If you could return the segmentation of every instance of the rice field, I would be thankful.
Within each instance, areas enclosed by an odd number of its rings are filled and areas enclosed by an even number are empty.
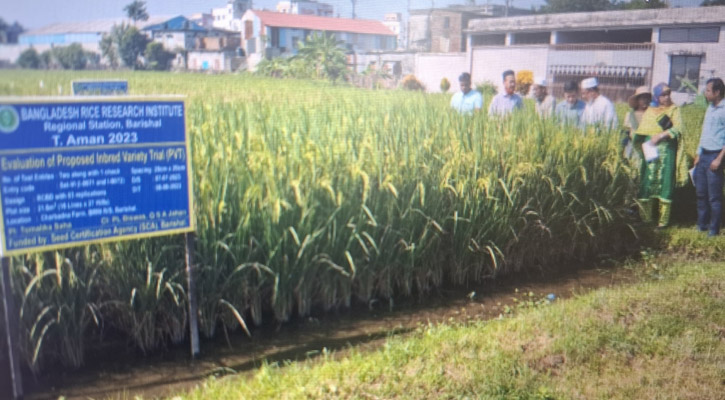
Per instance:
[[[462,117],[448,110],[449,95],[363,90],[316,82],[266,79],[242,75],[205,76],[196,74],[8,71],[0,75],[0,95],[69,95],[72,78],[128,78],[130,94],[185,94],[191,142],[197,237],[195,253],[200,329],[206,338],[273,320],[279,321],[371,301],[388,301],[401,296],[423,296],[442,286],[466,286],[496,276],[550,268],[599,257],[614,257],[632,251],[636,236],[633,170],[619,158],[619,135],[589,135],[537,119],[531,106],[517,119],[492,120],[486,116]],[[186,340],[188,327],[183,238],[164,237],[34,254],[12,258],[13,286],[20,316],[25,363],[35,371],[59,364],[74,367],[82,365],[87,348],[118,334],[142,352],[153,352]],[[695,149],[700,128],[687,126],[695,139],[686,142],[687,149]]]

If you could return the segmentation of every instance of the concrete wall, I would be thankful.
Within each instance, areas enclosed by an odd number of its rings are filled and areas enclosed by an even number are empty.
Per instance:
[[[542,76],[546,76],[547,70],[547,63],[549,51],[548,46],[530,45],[532,46],[500,47],[482,47],[474,48],[472,52],[472,69],[471,73],[474,84],[480,82],[488,80],[498,85],[499,92],[503,91],[502,84],[502,73],[506,70],[511,69],[515,71],[524,70],[531,70],[535,77]]]
[[[459,52],[463,51],[462,27],[463,21],[461,12],[451,12],[436,10],[432,13],[430,22],[431,38],[431,47],[430,51],[434,53]],[[448,27],[445,26],[446,18],[448,21]]]
[[[187,34],[186,32],[172,31],[160,31],[153,33],[153,40],[162,44],[166,50],[173,51],[179,48],[189,50],[194,47],[194,38],[192,33]]]
[[[441,53],[437,54],[431,53],[417,53],[415,56],[415,76],[426,88],[427,92],[439,92],[442,78],[447,78],[451,84],[451,91],[456,89],[458,84],[458,76],[463,72],[467,72],[469,69],[466,61],[467,57],[465,53]]]
[[[409,16],[408,23],[409,28],[408,31],[408,44],[410,50],[425,51],[430,51],[430,32],[429,28],[430,18],[428,14],[425,14],[413,14]]]
[[[554,50],[550,52],[549,61],[550,65],[580,65],[578,66],[591,65],[621,66],[650,68],[652,63],[652,50],[600,50],[592,49],[590,50],[574,50],[570,51]]]
[[[235,71],[243,66],[244,58],[240,57],[235,57],[235,52],[220,52],[198,51],[190,51],[188,54],[188,68],[191,70],[215,72],[230,72]]]
[[[355,69],[357,73],[363,73],[371,63],[377,68],[394,65],[395,63],[399,63],[400,67],[400,77],[411,74],[415,74],[416,66],[416,53],[388,52],[390,53],[365,53],[357,54],[354,58]],[[392,75],[395,71],[391,71]]]
[[[659,32],[657,29],[652,38],[656,40],[653,71],[653,84],[655,85],[660,82],[669,82],[669,78],[671,67],[671,55],[703,55],[700,68],[700,78],[698,84],[699,93],[704,91],[707,80],[713,77],[719,77],[725,79],[725,24],[720,29],[719,43],[659,43]],[[694,96],[683,93],[673,93],[673,100],[678,103],[691,101]]]

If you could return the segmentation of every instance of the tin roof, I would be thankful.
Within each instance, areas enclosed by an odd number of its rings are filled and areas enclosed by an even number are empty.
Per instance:
[[[266,11],[250,10],[260,19],[265,26],[323,31],[346,32],[362,34],[396,36],[393,32],[380,21],[356,19],[324,17],[308,15],[281,13]]]
[[[22,35],[48,35],[57,34],[80,33],[105,33],[110,32],[113,26],[123,24],[121,23],[134,24],[127,18],[115,18],[111,19],[103,19],[91,21],[69,22],[51,24],[40,28],[27,31]],[[147,21],[137,21],[136,25],[140,30],[151,25],[162,23],[175,17],[173,16],[151,16]]]

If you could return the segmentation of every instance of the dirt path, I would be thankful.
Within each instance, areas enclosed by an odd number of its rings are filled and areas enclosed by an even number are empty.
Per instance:
[[[294,322],[280,327],[267,326],[254,330],[252,339],[239,334],[230,335],[228,343],[224,338],[214,342],[202,342],[202,359],[193,362],[189,361],[187,348],[174,349],[160,356],[143,358],[120,349],[112,360],[98,360],[81,370],[73,372],[57,371],[36,381],[26,379],[26,399],[55,399],[64,395],[67,399],[110,398],[131,399],[138,395],[148,398],[172,395],[193,387],[209,376],[254,371],[263,361],[274,362],[315,358],[324,348],[338,353],[353,345],[365,349],[378,348],[388,336],[406,334],[422,324],[455,321],[459,322],[494,318],[514,307],[517,300],[541,300],[551,293],[556,299],[565,298],[594,289],[633,281],[635,277],[630,269],[618,268],[586,269],[545,277],[532,275],[523,281],[518,277],[518,283],[507,280],[479,285],[473,290],[442,291],[421,302],[408,301],[404,304],[395,304],[392,312],[387,301],[383,304],[373,303],[371,307],[355,309]]]

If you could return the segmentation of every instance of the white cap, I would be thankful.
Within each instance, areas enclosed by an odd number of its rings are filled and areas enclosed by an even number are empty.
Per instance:
[[[581,83],[582,90],[583,89],[590,89],[594,88],[598,86],[598,82],[596,78],[592,77],[590,78],[584,79]]]
[[[534,80],[534,85],[546,87],[548,86],[547,81],[545,78],[539,77]]]

